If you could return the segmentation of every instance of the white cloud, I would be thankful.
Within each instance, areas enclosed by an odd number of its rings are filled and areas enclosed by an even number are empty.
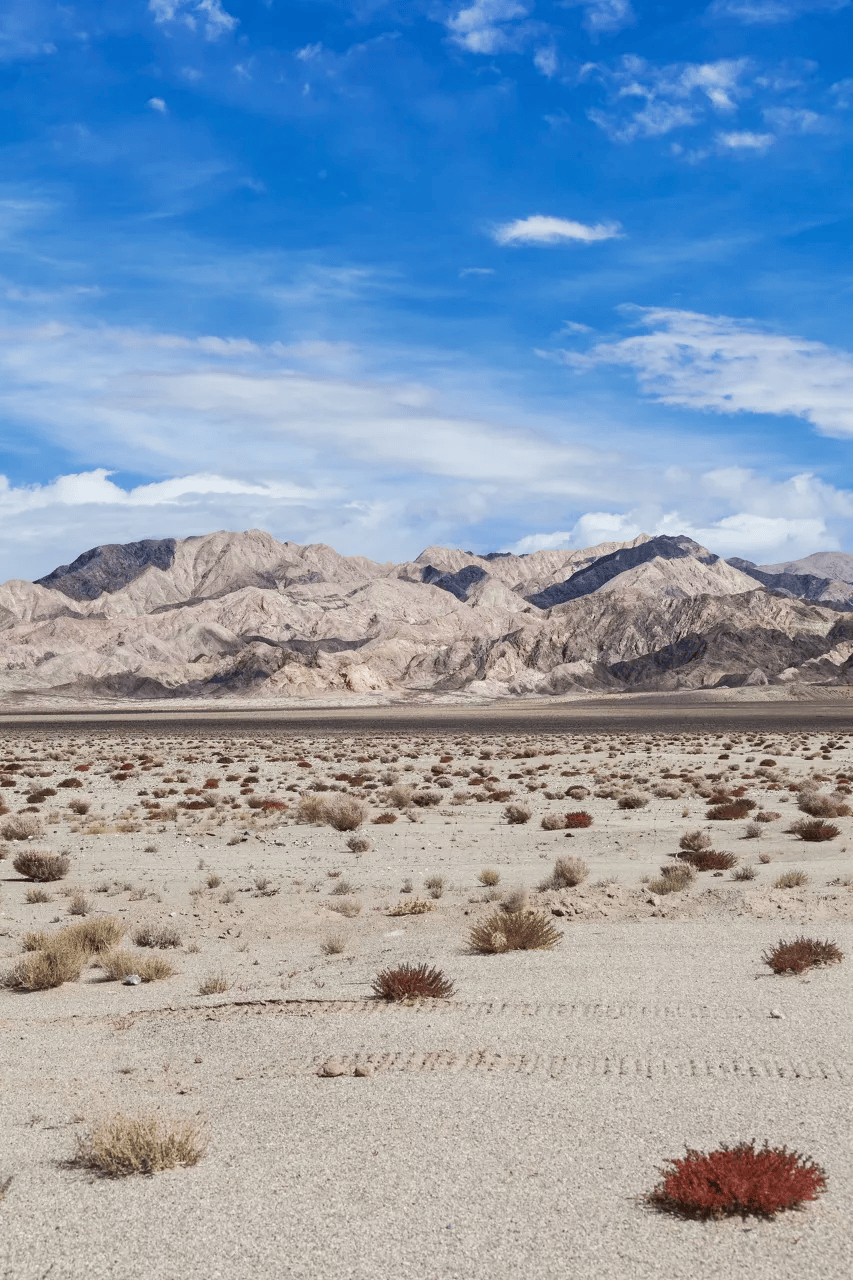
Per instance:
[[[853,354],[820,343],[774,333],[747,321],[658,308],[641,310],[642,323],[654,332],[595,346],[586,356],[565,355],[566,362],[580,368],[589,363],[625,364],[634,368],[644,390],[660,402],[728,414],[745,412],[797,416],[811,423],[823,434],[842,437],[853,435]]]
[[[811,133],[824,131],[827,127],[827,122],[824,117],[815,112],[805,109],[795,109],[788,107],[776,107],[763,110],[763,115],[766,121],[783,132],[794,133]]]
[[[158,97],[153,97],[148,100],[146,105],[155,111],[164,114],[167,112],[167,106],[164,100]]]
[[[560,64],[558,52],[553,45],[540,47],[534,54],[533,61],[538,71],[547,78],[552,78],[558,74]]]
[[[749,25],[772,25],[791,21],[804,14],[811,13],[837,12],[847,7],[851,0],[714,0],[708,11],[712,16],[733,19]]]
[[[629,0],[561,0],[561,8],[584,7],[584,26],[593,34],[603,33],[612,34],[635,22],[635,15]]]
[[[493,268],[471,267],[461,269],[459,273],[461,278],[463,278],[471,275],[480,276],[486,276],[495,274],[495,270]]]
[[[776,141],[772,134],[763,134],[747,131],[735,131],[726,133],[720,133],[716,135],[716,142],[725,149],[758,152],[764,151]]]
[[[593,63],[584,69],[585,76],[598,75],[609,91],[612,107],[609,113],[593,108],[588,117],[616,141],[629,142],[641,137],[661,136],[675,129],[694,125],[709,111],[732,115],[739,103],[752,93],[749,77],[753,74],[753,64],[749,58],[725,59],[707,63],[681,63],[657,66],[634,54],[621,59],[613,70]],[[639,109],[633,105],[637,98],[644,103]]]
[[[307,62],[317,59],[323,53],[323,47],[321,43],[317,42],[306,45],[297,50],[295,55],[299,60]]]
[[[473,53],[492,54],[514,46],[515,34],[510,24],[518,19],[526,18],[529,11],[528,5],[520,3],[516,0],[476,0],[473,4],[460,10],[448,19],[446,25],[454,42]]]
[[[518,219],[494,228],[493,237],[500,244],[555,244],[571,242],[591,243],[619,237],[622,233],[620,225],[614,222],[591,225],[550,216],[535,215],[522,219]]]
[[[203,26],[206,39],[215,39],[235,29],[239,21],[223,9],[221,0],[149,0],[149,8],[158,24],[180,22],[191,30],[195,30],[200,22]]]

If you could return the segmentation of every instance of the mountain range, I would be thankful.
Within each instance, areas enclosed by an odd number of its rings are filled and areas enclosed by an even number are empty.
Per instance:
[[[853,683],[853,554],[823,551],[785,564],[757,565],[741,558],[722,559],[685,536],[648,536],[576,550],[544,550],[522,555],[429,547],[413,561],[381,564],[360,556],[342,556],[325,544],[303,546],[252,530],[98,546],[35,582],[11,580],[0,586],[0,625],[6,635],[0,669],[0,698],[7,702],[49,694],[75,699],[253,696],[276,698],[336,695],[426,696],[467,692],[487,697],[724,688],[773,684],[834,686]]]

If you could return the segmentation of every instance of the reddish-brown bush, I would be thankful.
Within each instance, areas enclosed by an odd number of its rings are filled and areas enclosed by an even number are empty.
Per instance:
[[[735,866],[738,860],[733,853],[725,851],[704,850],[706,851],[684,851],[679,856],[681,860],[687,862],[697,871],[705,871],[726,870]]]
[[[390,812],[383,812],[373,819],[373,825],[382,825],[395,823],[397,820],[397,815]]]
[[[755,802],[745,798],[740,798],[727,803],[713,805],[708,811],[706,816],[708,820],[715,820],[719,821],[736,820],[746,817],[751,810],[756,807]]]
[[[380,999],[399,1001],[422,998],[448,998],[454,994],[453,984],[439,969],[422,964],[418,966],[404,964],[396,968],[384,970],[378,974],[373,983],[373,991],[375,996]]]
[[[766,1144],[757,1150],[752,1142],[731,1147],[725,1145],[707,1154],[688,1148],[685,1157],[667,1162],[670,1167],[662,1170],[662,1181],[646,1199],[657,1209],[688,1218],[706,1219],[731,1216],[771,1218],[780,1211],[793,1208],[817,1198],[826,1188],[826,1172],[812,1161],[783,1147],[773,1148]]]
[[[582,829],[590,827],[593,821],[592,817],[587,811],[575,811],[565,814],[565,827],[569,829]]]
[[[789,973],[799,974],[810,968],[840,962],[843,958],[843,954],[835,943],[801,936],[789,942],[781,941],[773,948],[762,956],[763,962],[773,969],[776,974]]]
[[[83,783],[81,779],[71,777],[57,783],[59,788],[75,789],[83,787]]]
[[[794,834],[800,837],[804,842],[822,842],[834,839],[840,834],[840,829],[833,824],[818,818],[809,820],[797,820],[787,829],[787,833]]]

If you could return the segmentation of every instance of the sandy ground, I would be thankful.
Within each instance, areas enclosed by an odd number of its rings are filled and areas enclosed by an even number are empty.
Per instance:
[[[827,794],[853,788],[853,738],[837,724],[820,729],[804,711],[799,727],[729,725],[566,729],[552,719],[538,730],[433,717],[418,730],[249,724],[8,724],[3,727],[0,792],[11,814],[36,812],[43,830],[33,841],[7,841],[0,869],[0,968],[18,963],[26,931],[67,926],[73,890],[82,890],[90,916],[114,915],[127,926],[129,948],[139,924],[177,929],[182,945],[163,952],[175,976],[136,987],[107,981],[93,964],[78,982],[43,992],[0,991],[3,1067],[1,1180],[12,1179],[0,1208],[0,1276],[23,1280],[65,1277],[490,1277],[494,1276],[837,1278],[851,1274],[850,1003],[852,962],[779,979],[761,961],[765,948],[803,931],[853,951],[853,817],[837,817],[838,838],[811,845],[788,833],[805,781]],[[805,1151],[829,1172],[829,1191],[813,1207],[769,1221],[681,1222],[651,1212],[641,1201],[667,1157],[753,1137]],[[114,1109],[202,1119],[211,1140],[196,1168],[113,1182],[67,1167],[78,1133]],[[472,955],[467,932],[517,887],[564,933],[554,951]],[[707,871],[682,893],[656,895],[647,885],[695,827],[757,871],[750,882]],[[457,986],[452,1000],[401,1007],[374,1000],[370,986],[380,968],[422,960],[439,966]],[[369,850],[350,851],[347,832],[298,820],[302,793],[360,800]],[[38,904],[11,862],[22,847],[69,853],[73,868]],[[746,821],[709,822],[706,801],[714,790],[739,788],[771,819],[749,840]],[[539,890],[559,855],[584,858],[590,874],[576,889]],[[541,817],[584,809],[594,818],[588,830],[543,830]],[[799,889],[774,888],[776,877],[797,868],[809,877]],[[387,914],[418,896],[434,908],[421,916]],[[526,803],[530,821],[508,824],[507,803]],[[438,802],[400,804],[404,784]],[[331,1079],[317,1073],[334,1057],[346,1073]],[[210,976],[221,976],[226,991],[198,994]],[[493,890],[478,881],[484,867],[500,873]],[[619,809],[624,794],[640,795],[644,808]],[[35,786],[56,792],[27,805]],[[288,809],[248,807],[269,799]]]

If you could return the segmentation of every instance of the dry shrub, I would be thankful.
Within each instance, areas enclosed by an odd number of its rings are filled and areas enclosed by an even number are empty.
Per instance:
[[[504,815],[508,823],[512,825],[517,825],[524,824],[530,820],[532,811],[525,805],[515,803],[507,805],[504,811]]]
[[[553,948],[563,936],[553,925],[547,915],[528,910],[507,911],[497,910],[470,931],[470,944],[474,951],[483,954],[497,954],[514,950],[545,950]]]
[[[670,865],[661,868],[661,875],[651,880],[647,886],[650,891],[658,895],[665,895],[683,890],[690,886],[695,878],[695,873],[691,867],[680,864]]]
[[[41,822],[38,816],[34,814],[18,814],[7,817],[0,827],[0,835],[3,839],[11,841],[15,840],[21,841],[39,837],[43,834]]]
[[[840,834],[840,828],[819,818],[809,820],[803,819],[796,821],[787,829],[787,833],[798,835],[801,840],[808,842],[822,842],[834,839]]]
[[[413,786],[407,784],[399,783],[392,786],[388,791],[387,800],[389,804],[395,808],[402,810],[408,808],[412,801],[415,789]]]
[[[575,800],[582,800],[586,798],[590,795],[590,791],[587,787],[577,784],[566,788],[565,797]]]
[[[324,805],[326,822],[338,831],[352,831],[359,827],[365,820],[366,812],[364,805],[354,798],[343,796],[326,799]]]
[[[359,900],[345,898],[338,902],[333,904],[329,904],[329,909],[348,918],[352,918],[360,914],[362,908],[362,904]]]
[[[373,825],[389,825],[395,823],[397,820],[397,815],[390,812],[383,812],[373,819]]]
[[[53,948],[34,951],[21,960],[14,968],[3,977],[3,985],[8,988],[27,991],[44,990],[58,987],[67,982],[78,980],[87,960],[85,953],[73,947]]]
[[[737,868],[733,872],[732,879],[736,881],[750,881],[756,878],[757,873],[755,868],[747,863],[742,866]]]
[[[390,916],[402,916],[423,914],[432,911],[436,909],[434,903],[430,901],[416,897],[398,903],[386,913]]]
[[[774,888],[785,889],[801,887],[808,883],[808,875],[804,872],[800,870],[793,870],[780,875],[774,882]]]
[[[542,889],[558,889],[574,887],[583,882],[589,876],[589,867],[583,859],[575,857],[561,857],[556,860],[552,874],[541,886]]]
[[[81,890],[77,890],[72,894],[69,902],[68,911],[69,915],[84,916],[88,915],[91,908],[89,901]]]
[[[763,827],[755,821],[748,823],[744,831],[743,839],[759,839],[763,834]]]
[[[764,811],[762,810],[754,815],[754,822],[765,824],[778,820],[782,815],[777,811]]]
[[[712,847],[712,842],[710,836],[704,831],[697,829],[683,834],[679,840],[679,848],[684,851],[689,852],[696,853],[708,850]]]
[[[754,1141],[731,1147],[725,1146],[706,1154],[688,1148],[685,1158],[669,1161],[661,1182],[646,1199],[657,1209],[685,1217],[703,1220],[731,1216],[772,1218],[779,1211],[796,1207],[817,1197],[826,1188],[826,1174],[818,1165],[785,1148],[755,1148]]]
[[[648,799],[640,795],[632,793],[621,796],[617,802],[617,808],[621,810],[634,810],[646,807],[648,803]]]
[[[63,878],[68,872],[70,868],[70,859],[64,855],[58,855],[45,852],[27,851],[17,855],[13,861],[13,867],[21,875],[31,880],[45,882],[52,882]]]
[[[66,945],[77,947],[88,955],[102,954],[117,945],[125,933],[125,925],[116,918],[107,916],[89,919],[67,927],[54,936],[54,941],[61,938]]]
[[[370,839],[363,835],[359,835],[351,834],[346,841],[346,846],[352,853],[359,854],[370,851],[372,847]]]
[[[136,929],[133,935],[133,941],[137,946],[164,949],[181,947],[182,938],[178,929],[173,926],[164,926],[159,928],[146,924],[140,924]]]
[[[843,958],[843,954],[834,942],[822,941],[801,936],[789,942],[781,941],[773,948],[762,955],[762,960],[777,974],[789,973],[799,974],[811,968],[840,962]]]
[[[585,829],[591,826],[593,821],[592,817],[587,811],[574,811],[566,814],[564,824],[567,829]]]
[[[708,809],[706,816],[708,820],[717,821],[727,821],[744,819],[755,806],[755,802],[744,798],[740,798],[729,802],[715,805]]]
[[[335,955],[342,954],[345,949],[346,941],[344,934],[335,932],[327,935],[321,943],[321,949],[325,955]]]
[[[307,792],[300,795],[297,813],[297,821],[304,823],[321,823],[325,821],[325,801],[323,796],[312,792]]]
[[[545,814],[541,820],[541,827],[545,830],[560,830],[565,829],[566,823],[565,815],[553,814]]]
[[[405,1001],[424,998],[449,999],[454,993],[453,983],[436,967],[428,968],[425,963],[418,966],[404,964],[396,968],[384,970],[378,974],[373,983],[373,992],[377,999],[396,1001]]]
[[[43,888],[30,888],[25,895],[25,901],[29,904],[37,904],[51,902],[51,897]]]
[[[433,807],[440,804],[442,798],[440,792],[436,791],[416,791],[411,798],[413,804],[419,807]]]
[[[478,878],[479,883],[487,887],[493,887],[500,883],[500,874],[496,869],[484,868],[479,874]]]
[[[227,991],[230,985],[229,981],[222,971],[218,971],[220,972],[207,975],[200,984],[199,989],[199,994],[204,996],[223,993]]]
[[[681,861],[689,863],[697,871],[703,871],[728,870],[735,866],[738,860],[732,852],[708,850],[700,852],[682,852],[679,856]]]
[[[71,777],[61,781],[57,784],[59,788],[64,788],[73,789],[82,788],[83,784],[82,779]]]
[[[103,956],[99,962],[107,981],[121,981],[133,974],[139,975],[143,983],[165,979],[174,975],[175,971],[169,962],[162,957],[139,955],[123,949],[118,949]]]
[[[851,809],[842,796],[836,793],[829,794],[811,791],[801,791],[798,796],[798,806],[801,811],[815,818],[834,818],[851,815]]]
[[[122,1113],[117,1113],[98,1122],[85,1137],[80,1138],[72,1164],[106,1177],[122,1177],[134,1174],[149,1174],[179,1167],[194,1166],[202,1157],[206,1148],[206,1137],[196,1120],[168,1121],[157,1115],[130,1116]]]

